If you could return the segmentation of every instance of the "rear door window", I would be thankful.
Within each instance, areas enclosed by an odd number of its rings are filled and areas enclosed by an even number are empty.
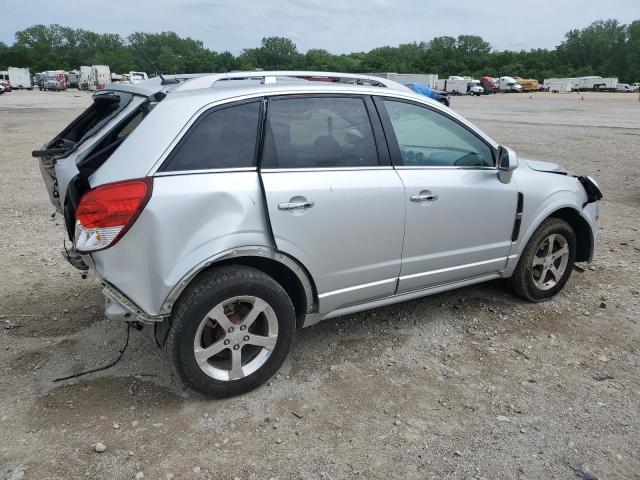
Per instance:
[[[262,168],[317,168],[378,166],[379,162],[372,128],[364,100],[360,97],[317,97],[278,98],[270,101],[262,164]]]
[[[251,102],[222,107],[204,114],[187,133],[159,171],[184,171],[250,167],[255,166],[256,146],[260,114],[261,100]]]

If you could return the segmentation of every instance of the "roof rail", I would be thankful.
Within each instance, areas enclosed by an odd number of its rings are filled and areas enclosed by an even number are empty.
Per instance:
[[[307,71],[242,71],[225,73],[200,75],[185,82],[176,87],[175,91],[193,90],[213,87],[216,82],[228,80],[255,79],[260,79],[265,83],[276,83],[278,77],[298,78],[303,79],[314,78],[319,80],[324,78],[343,83],[358,84],[364,84],[375,86],[384,87],[395,90],[406,90],[405,86],[392,80],[372,75],[367,75],[337,72]]]

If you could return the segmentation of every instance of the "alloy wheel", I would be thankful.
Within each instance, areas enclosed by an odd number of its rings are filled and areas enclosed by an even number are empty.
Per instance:
[[[194,339],[194,353],[197,364],[209,376],[218,380],[228,381],[241,379],[253,373],[265,364],[276,345],[278,337],[278,321],[273,308],[265,301],[258,297],[246,295],[233,297],[220,303],[210,310],[200,323]]]
[[[566,239],[563,235],[555,233],[548,236],[541,242],[533,259],[532,268],[532,275],[535,286],[541,290],[549,290],[559,283],[565,272],[568,266],[569,254],[569,246]]]

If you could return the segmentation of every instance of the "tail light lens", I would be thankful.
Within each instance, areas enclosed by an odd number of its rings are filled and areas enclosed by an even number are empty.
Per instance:
[[[76,217],[75,236],[76,250],[82,253],[89,253],[108,248],[114,245],[128,230],[136,220],[146,205],[151,196],[152,188],[152,176],[140,179],[118,182],[102,185],[88,191],[82,198],[76,210]]]

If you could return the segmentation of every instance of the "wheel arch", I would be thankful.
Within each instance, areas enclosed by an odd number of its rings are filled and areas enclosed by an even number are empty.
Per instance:
[[[590,226],[586,219],[585,220],[577,209],[569,207],[565,207],[557,210],[552,213],[546,218],[557,218],[563,220],[569,224],[575,232],[576,238],[576,261],[581,262],[590,261],[592,256],[594,239],[592,231]]]
[[[547,209],[538,216],[536,221],[532,222],[519,244],[518,251],[518,256],[524,249],[535,232],[546,219],[551,218],[557,218],[566,221],[573,229],[576,235],[576,243],[577,247],[576,258],[577,262],[590,261],[593,255],[594,235],[588,220],[581,214],[579,209],[575,205],[563,203],[557,204]]]
[[[316,311],[318,303],[318,296],[315,284],[307,269],[295,259],[283,253],[266,246],[254,246],[233,249],[217,255],[204,261],[187,273],[174,289],[170,293],[165,300],[161,311],[168,315],[187,287],[195,281],[203,274],[213,268],[223,265],[241,265],[255,268],[272,277],[283,287],[291,299],[294,306],[296,317],[296,328],[302,328],[306,315]],[[164,344],[171,322],[170,316],[166,321],[155,323],[155,334],[156,342],[160,347]]]

